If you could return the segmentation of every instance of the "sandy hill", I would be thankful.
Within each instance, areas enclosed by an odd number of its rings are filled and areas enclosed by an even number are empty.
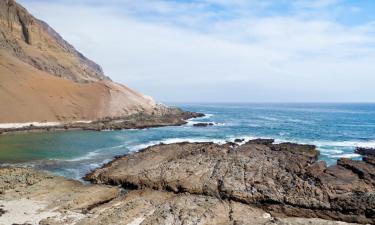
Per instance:
[[[37,19],[31,15],[21,6],[13,0],[0,0],[0,123],[55,121],[93,120],[105,117],[115,117],[129,115],[140,112],[152,113],[158,106],[151,98],[143,95],[120,84],[112,82],[109,78],[105,76],[100,66],[87,58],[66,41],[55,31],[44,22]]]

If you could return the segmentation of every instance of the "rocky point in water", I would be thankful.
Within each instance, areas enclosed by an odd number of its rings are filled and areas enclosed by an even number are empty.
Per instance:
[[[134,129],[140,129],[156,127],[169,126],[178,126],[186,124],[188,119],[190,119],[205,116],[201,113],[183,111],[177,108],[169,107],[157,112],[151,114],[145,113],[138,113],[133,115],[120,117],[109,117],[97,120],[90,122],[85,122],[63,123],[58,125],[50,126],[30,126],[19,128],[8,128],[0,129],[0,134],[18,133],[27,132],[40,132],[68,130],[90,130],[94,131],[111,130]]]
[[[195,127],[203,127],[214,126],[214,123],[197,123],[192,125]]]

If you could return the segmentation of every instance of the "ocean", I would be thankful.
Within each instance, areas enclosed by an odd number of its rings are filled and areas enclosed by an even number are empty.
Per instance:
[[[375,147],[375,104],[275,104],[219,104],[215,103],[195,104],[185,104],[179,103],[174,105],[185,110],[205,113],[206,117],[189,120],[188,124],[177,127],[167,127],[138,130],[108,131],[99,132],[87,131],[76,131],[45,133],[35,133],[0,136],[0,165],[7,165],[28,166],[44,170],[75,179],[80,179],[88,172],[111,160],[115,156],[127,154],[158,143],[170,143],[187,141],[194,142],[203,142],[210,141],[221,143],[232,141],[236,138],[243,138],[247,140],[257,138],[272,138],[279,142],[294,142],[316,145],[321,152],[320,159],[325,161],[329,164],[334,164],[339,157],[346,157],[360,160],[360,155],[354,154],[355,147]],[[193,123],[212,122],[215,126],[203,127],[194,127]]]

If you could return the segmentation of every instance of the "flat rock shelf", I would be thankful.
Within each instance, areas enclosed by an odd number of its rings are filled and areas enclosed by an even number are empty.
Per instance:
[[[48,224],[52,225],[65,224],[85,225],[90,224],[143,224],[241,224],[245,225],[256,224],[300,225],[305,224],[328,225],[349,224],[374,224],[375,220],[374,175],[375,174],[373,149],[358,149],[358,153],[364,154],[363,161],[355,161],[347,159],[340,159],[335,166],[327,167],[324,162],[317,160],[319,153],[314,146],[289,143],[274,144],[272,140],[256,139],[243,144],[229,143],[221,145],[210,143],[194,143],[162,144],[150,147],[135,153],[117,158],[100,168],[86,175],[85,179],[95,184],[82,184],[81,182],[25,168],[0,167],[0,224]]]

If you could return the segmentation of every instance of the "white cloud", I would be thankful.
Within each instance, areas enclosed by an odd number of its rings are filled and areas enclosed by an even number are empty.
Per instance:
[[[318,9],[327,7],[331,6],[336,5],[341,1],[337,0],[318,0],[314,1],[308,0],[298,0],[300,1],[295,1],[295,6],[303,8],[311,8]]]
[[[284,15],[261,15],[244,10],[250,8],[267,9],[273,1],[234,1],[208,0],[191,3],[180,3],[159,0],[155,1],[104,1],[99,6],[85,1],[72,7],[66,4],[67,0],[56,2],[23,2],[35,15],[45,20],[80,50],[101,64],[110,77],[164,101],[323,101],[375,101],[375,90],[372,86],[375,81],[375,67],[373,63],[375,59],[375,27],[371,22],[357,26],[346,26],[326,17],[311,17],[301,16],[301,10],[306,8],[316,10],[331,6],[338,3],[332,0],[300,1],[292,7],[294,11]],[[212,3],[219,4],[220,10],[210,8]]]

